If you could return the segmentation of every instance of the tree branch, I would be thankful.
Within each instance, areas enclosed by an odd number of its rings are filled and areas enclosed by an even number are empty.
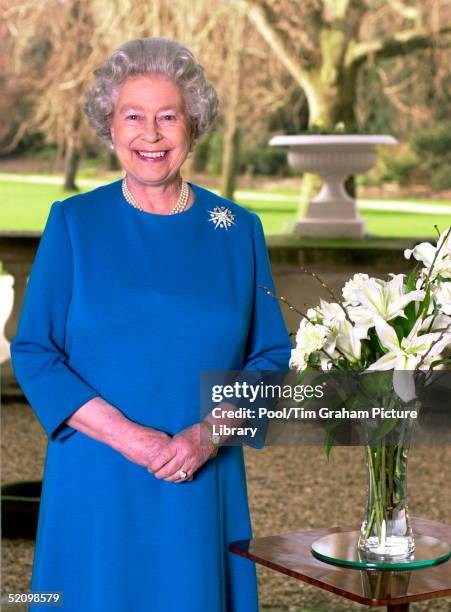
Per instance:
[[[350,46],[346,55],[345,64],[348,68],[353,64],[361,63],[367,59],[370,55],[380,58],[388,58],[406,54],[410,51],[438,46],[437,42],[434,38],[434,35],[445,34],[451,32],[451,23],[446,23],[438,31],[433,32],[422,29],[420,30],[416,29],[406,30],[396,33],[390,38],[359,42]],[[448,46],[450,42],[448,39],[447,42],[441,46]]]
[[[387,2],[397,13],[403,17],[408,20],[415,20],[418,26],[421,22],[422,18],[421,9],[417,6],[408,6],[399,0],[387,0]]]
[[[269,18],[266,8],[256,0],[238,0],[237,5],[238,9],[244,12],[281,62],[303,90],[308,100],[316,97],[310,74],[301,64],[299,59],[287,45]]]

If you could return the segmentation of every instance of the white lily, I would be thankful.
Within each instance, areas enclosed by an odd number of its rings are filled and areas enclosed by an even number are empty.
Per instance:
[[[367,330],[361,327],[354,325],[346,319],[335,320],[328,330],[329,332],[327,336],[326,342],[323,348],[329,355],[335,359],[345,358],[352,363],[360,360],[361,354],[361,343],[362,339],[367,338]],[[325,357],[325,362],[330,358]]]
[[[426,293],[422,290],[415,290],[404,294],[404,274],[393,275],[393,273],[390,281],[383,281],[379,279],[369,278],[368,281],[355,291],[355,295],[359,302],[360,306],[352,306],[348,308],[350,318],[361,327],[367,330],[374,325],[376,320],[380,318],[386,321],[389,321],[399,316],[405,317],[404,310],[407,304],[413,301],[420,301],[424,299]]]
[[[421,325],[421,331],[425,331],[429,332],[434,331],[444,331],[451,328],[451,316],[444,314],[438,313],[440,314],[431,315],[426,318]]]
[[[404,254],[405,258],[409,259],[412,255],[417,260],[423,262],[424,266],[422,272],[422,276],[429,276],[432,281],[438,276],[451,279],[451,235],[450,228],[447,228],[440,236],[435,247],[431,244],[427,242],[420,243],[412,249],[405,249]],[[430,269],[433,264],[433,270]]]
[[[405,403],[409,402],[417,397],[415,385],[414,375],[413,371],[405,370],[395,370],[393,373],[393,387],[396,393]]]
[[[363,328],[353,325],[346,319],[341,321],[340,320],[339,330],[335,340],[336,342],[336,348],[342,352],[350,362],[354,362],[360,360],[361,356],[361,340],[366,336],[366,332]]]
[[[408,336],[399,341],[395,331],[387,322],[380,318],[376,322],[376,331],[382,346],[389,351],[369,367],[368,370],[388,370],[392,369],[407,370],[413,370],[422,362],[420,369],[428,369],[431,364],[451,341],[451,333],[435,332],[419,335],[423,322],[420,318],[412,329]]]
[[[346,316],[345,312],[341,306],[337,303],[330,303],[320,298],[320,307],[319,311],[323,321],[323,324],[328,327],[333,326],[336,322],[344,320]]]
[[[439,308],[442,313],[446,315],[451,316],[451,282],[441,282],[432,286],[432,294],[435,302]]]

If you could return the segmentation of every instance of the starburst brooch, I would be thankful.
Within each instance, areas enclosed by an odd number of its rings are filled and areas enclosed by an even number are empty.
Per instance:
[[[235,216],[230,208],[225,206],[216,206],[213,210],[209,210],[210,214],[210,218],[208,221],[215,223],[215,230],[219,227],[225,228],[227,230],[230,226],[235,224]]]

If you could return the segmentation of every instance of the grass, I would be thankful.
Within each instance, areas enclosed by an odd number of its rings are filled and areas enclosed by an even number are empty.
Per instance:
[[[59,186],[46,184],[30,183],[22,183],[4,180],[0,182],[0,230],[42,230],[45,224],[51,203],[57,200],[64,199],[73,194],[63,191]],[[366,220],[368,233],[375,236],[392,238],[401,237],[435,237],[434,227],[435,223],[442,229],[451,223],[451,216],[446,213],[442,215],[367,210],[363,210],[361,214]],[[261,217],[266,234],[280,234],[285,232],[288,225],[296,218],[296,204],[292,202],[260,202],[256,200],[248,200],[240,202],[238,197],[237,202],[258,213]],[[275,189],[265,190],[265,194],[269,192],[281,195],[296,195],[296,190],[281,189],[276,191]]]
[[[363,210],[359,213],[366,220],[368,233],[376,236],[393,238],[416,237],[436,237],[434,228],[436,224],[442,229],[451,223],[451,215],[445,213],[442,215],[421,213],[367,210]],[[256,212],[261,216],[266,234],[284,233],[288,225],[296,218],[296,204],[291,202],[261,202],[250,200],[246,200],[243,205]]]
[[[51,205],[54,201],[66,198],[71,194],[63,191],[59,186],[44,184],[22,183],[3,181],[0,184],[0,191],[1,195],[0,204],[0,230],[40,230],[44,227],[49,211]]]

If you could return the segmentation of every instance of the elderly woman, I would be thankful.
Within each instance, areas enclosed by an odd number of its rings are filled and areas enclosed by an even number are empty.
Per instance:
[[[278,302],[266,295],[258,285],[273,286],[260,218],[240,206],[182,178],[180,171],[197,138],[209,129],[218,111],[217,95],[190,50],[167,37],[129,41],[114,52],[95,73],[96,79],[87,96],[86,112],[99,135],[111,143],[126,175],[123,179],[52,205],[29,279],[17,333],[12,344],[13,367],[19,383],[47,433],[48,443],[31,590],[63,593],[65,612],[251,612],[258,609],[255,569],[251,563],[228,552],[228,542],[251,537],[242,446],[216,445],[209,417],[201,418],[199,402],[199,383],[201,370],[282,370],[288,368],[291,346]]]

